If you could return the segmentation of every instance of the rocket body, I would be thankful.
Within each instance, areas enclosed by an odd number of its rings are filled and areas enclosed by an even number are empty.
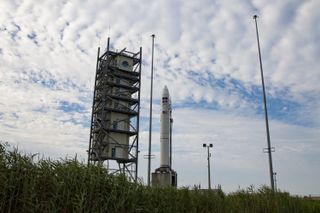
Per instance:
[[[161,102],[161,109],[160,124],[161,122],[160,129],[160,167],[170,167],[170,152],[169,148],[170,144],[170,129],[171,109],[171,101],[169,93],[168,88],[165,86],[163,90]]]
[[[171,148],[172,149],[171,145],[172,141],[171,142],[172,124],[172,116],[171,101],[168,89],[165,85],[162,95],[161,99],[160,130],[160,167],[156,169],[154,173],[152,173],[152,186],[168,186],[177,187],[177,174],[172,168],[171,162],[172,156]]]

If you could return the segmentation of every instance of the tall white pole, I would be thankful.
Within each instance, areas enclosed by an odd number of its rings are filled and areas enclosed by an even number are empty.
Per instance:
[[[256,32],[258,49],[259,59],[260,65],[261,77],[263,93],[263,99],[265,116],[265,120],[267,137],[267,144],[268,146],[267,151],[269,159],[269,166],[270,178],[271,188],[274,192],[274,179],[273,174],[274,176],[273,168],[272,157],[272,153],[270,137],[269,125],[268,118],[268,114],[266,98],[265,86],[264,79],[262,63],[261,54],[260,44],[259,37],[257,21],[258,16],[254,14],[253,19],[255,20]]]
[[[153,91],[153,70],[154,52],[154,41],[155,35],[153,34],[151,35],[152,39],[152,50],[151,67],[151,81],[150,98],[150,107],[149,124],[149,139],[148,156],[148,186],[150,186],[150,182],[151,168],[151,146],[152,128],[152,109]]]
[[[211,158],[209,150],[209,146],[207,147],[208,151],[208,187],[210,191],[211,189],[211,180],[210,165],[210,156]]]
[[[210,160],[211,154],[209,150],[209,149],[213,147],[213,144],[209,143],[211,144],[205,144],[204,142],[203,147],[206,148],[207,148],[207,153],[208,169],[208,189],[211,190],[211,175]]]

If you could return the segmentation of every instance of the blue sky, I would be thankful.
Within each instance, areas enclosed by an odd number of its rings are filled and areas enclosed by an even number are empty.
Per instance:
[[[153,1],[142,0],[92,1],[45,1],[40,3],[29,0],[19,1],[0,1],[0,20],[0,140],[19,146],[22,151],[36,153],[53,158],[78,155],[85,161],[88,141],[97,47],[105,48],[107,37],[111,37],[112,48],[136,51],[143,47],[140,150],[139,176],[145,181],[147,162],[142,156],[147,154],[150,78],[151,34],[156,34],[153,119],[153,154],[152,171],[159,166],[159,101],[163,85],[168,86],[173,101],[174,129],[174,149],[173,164],[179,175],[178,186],[192,186],[197,183],[207,188],[205,151],[201,146],[203,142],[214,143],[212,163],[213,185],[221,184],[223,189],[228,192],[247,186],[269,184],[267,155],[262,152],[267,143],[265,134],[260,77],[254,23],[251,15],[259,14],[259,27],[270,120],[271,142],[275,146],[274,163],[279,187],[294,194],[320,194],[320,166],[320,69],[320,45],[318,41],[320,30],[319,0],[299,0],[269,1],[265,0],[223,1],[206,0],[194,1],[171,0]]]

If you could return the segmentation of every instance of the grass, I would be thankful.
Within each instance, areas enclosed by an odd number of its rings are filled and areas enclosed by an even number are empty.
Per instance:
[[[140,183],[131,183],[122,175],[110,176],[105,168],[97,166],[88,166],[74,159],[55,161],[44,159],[34,160],[35,155],[22,155],[16,148],[10,151],[6,145],[0,143],[0,212],[98,212],[163,212],[167,213],[176,212],[272,212],[320,212],[320,202],[291,196],[284,192],[273,193],[269,188],[265,187],[256,190],[252,187],[229,194],[220,191],[216,193],[205,190],[183,188],[179,189],[169,188],[149,188]]]

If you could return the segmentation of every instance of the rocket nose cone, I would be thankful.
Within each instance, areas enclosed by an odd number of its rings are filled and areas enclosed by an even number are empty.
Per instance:
[[[163,90],[162,97],[169,97],[169,92],[167,86],[165,86]]]

